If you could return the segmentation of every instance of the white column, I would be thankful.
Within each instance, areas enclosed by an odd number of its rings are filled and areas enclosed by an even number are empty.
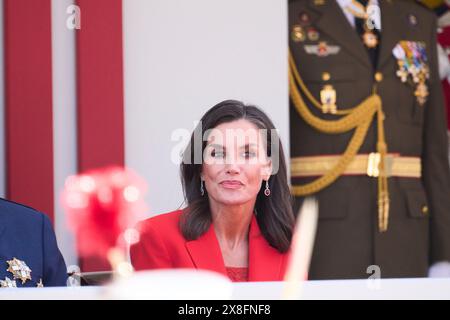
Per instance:
[[[66,26],[66,22],[70,15],[66,11],[69,6],[73,4],[74,0],[52,0],[52,23],[53,87],[53,112],[54,148],[54,179],[55,201],[55,229],[59,247],[66,261],[67,266],[76,265],[78,261],[77,260],[74,237],[67,227],[66,222],[65,215],[60,203],[60,194],[63,188],[65,179],[70,175],[76,174],[77,168],[76,133],[76,67],[75,36],[76,30],[71,30]]]

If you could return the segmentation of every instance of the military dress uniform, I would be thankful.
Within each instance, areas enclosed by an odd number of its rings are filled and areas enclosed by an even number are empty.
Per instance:
[[[309,275],[311,279],[368,278],[372,265],[378,265],[381,277],[425,277],[431,264],[442,261],[450,261],[450,175],[447,157],[447,138],[443,97],[438,74],[436,46],[436,19],[431,11],[411,1],[376,0],[381,19],[381,28],[368,28],[355,17],[355,27],[350,24],[345,12],[335,0],[294,0],[289,2],[291,178],[296,212],[305,196],[314,195],[319,199],[319,221]]]
[[[0,198],[0,289],[7,288],[61,286],[66,286],[67,274],[66,266],[63,258],[57,246],[56,238],[49,219],[43,214],[31,208],[5,200]]]

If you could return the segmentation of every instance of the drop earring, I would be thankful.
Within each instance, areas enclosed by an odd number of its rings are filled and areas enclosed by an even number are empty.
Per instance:
[[[203,197],[205,192],[204,189],[204,184],[203,180],[201,180],[201,184],[200,189],[201,194]]]
[[[268,180],[266,180],[266,184],[265,188],[264,193],[266,197],[269,197],[271,193],[269,186],[269,184]]]

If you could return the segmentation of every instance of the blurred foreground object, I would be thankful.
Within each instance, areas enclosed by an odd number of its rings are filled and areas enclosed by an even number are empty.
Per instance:
[[[298,216],[297,223],[293,237],[292,244],[292,250],[290,260],[285,277],[286,284],[283,296],[284,299],[297,299],[301,298],[301,294],[302,282],[307,280],[309,267],[313,249],[318,219],[318,201],[314,198],[310,197],[305,199]]]
[[[430,267],[428,276],[431,278],[450,278],[450,262],[439,262]]]
[[[75,234],[77,238],[77,248],[81,257],[87,257],[96,256],[109,261],[114,271],[120,274],[131,272],[131,265],[125,260],[125,254],[130,245],[139,241],[139,233],[134,227],[148,209],[143,198],[147,189],[145,181],[129,169],[118,167],[109,167],[104,169],[95,170],[67,178],[62,196],[62,202],[68,217],[68,223],[70,228]]]
[[[232,282],[226,277],[218,273],[204,270],[182,269],[172,269],[170,270],[156,270],[135,272],[130,278],[123,278],[106,288],[106,298],[111,299],[167,299],[198,300],[231,299],[233,289]]]

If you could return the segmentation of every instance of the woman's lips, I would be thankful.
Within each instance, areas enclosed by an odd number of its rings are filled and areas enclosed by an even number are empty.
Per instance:
[[[227,189],[239,189],[243,185],[240,181],[232,180],[225,180],[227,181],[223,181],[219,184],[223,185],[221,186]]]

